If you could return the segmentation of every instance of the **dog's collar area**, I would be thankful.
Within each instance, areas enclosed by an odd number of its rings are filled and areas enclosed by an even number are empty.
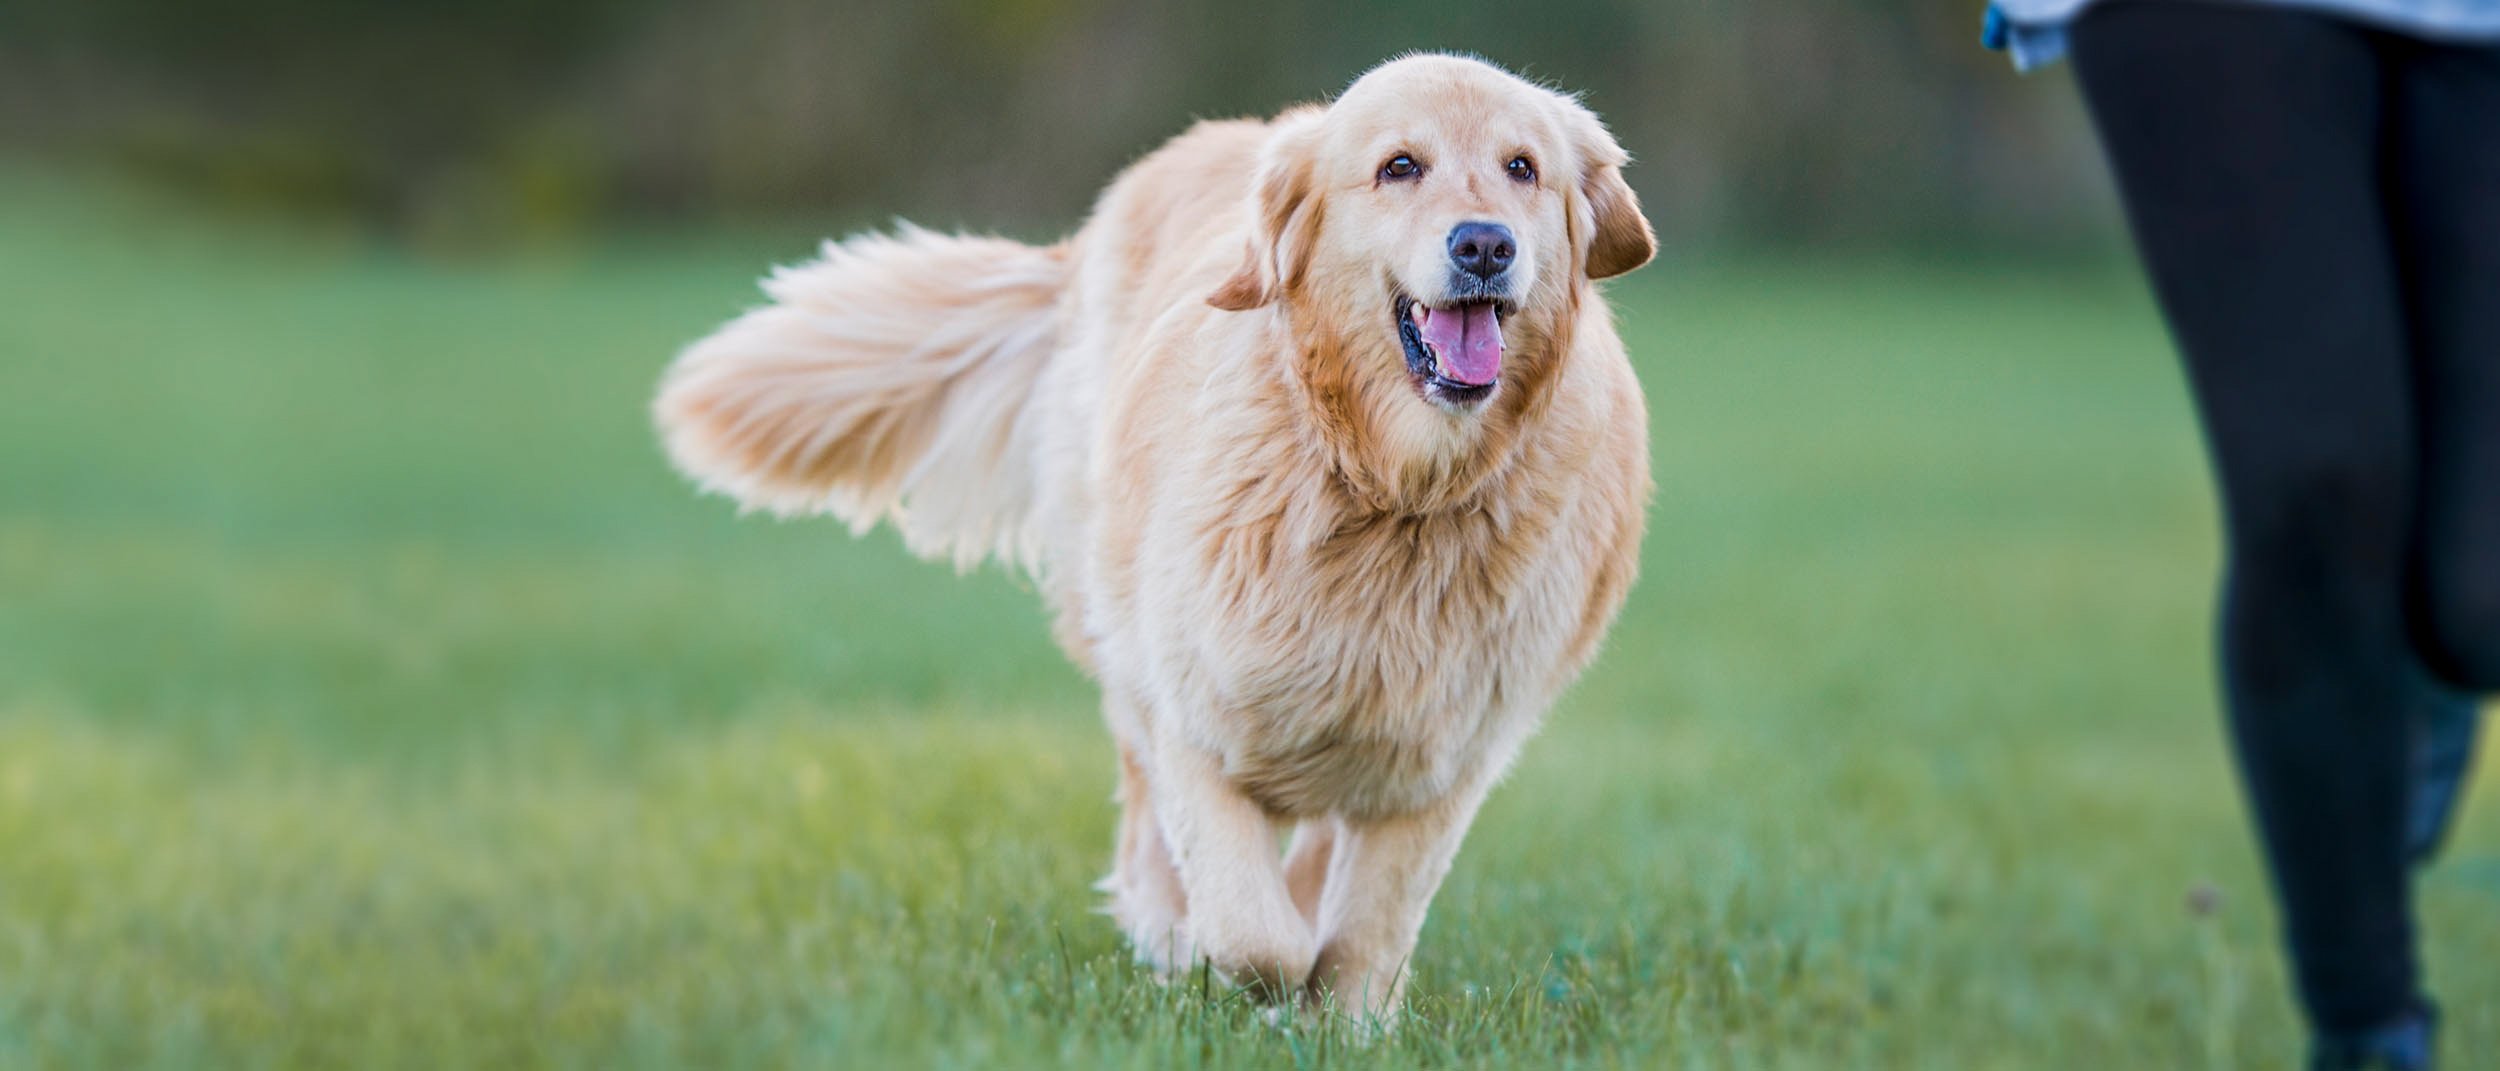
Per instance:
[[[1429,400],[1462,409],[1471,408],[1488,398],[1496,389],[1499,380],[1477,384],[1465,383],[1443,376],[1437,356],[1425,342],[1413,314],[1417,301],[1400,293],[1393,299],[1392,313],[1409,371],[1419,391]],[[1512,310],[1510,302],[1489,301],[1470,301],[1463,304],[1491,304],[1497,322],[1507,319]]]

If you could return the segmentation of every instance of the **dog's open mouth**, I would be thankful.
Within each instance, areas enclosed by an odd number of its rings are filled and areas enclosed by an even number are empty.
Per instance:
[[[1410,372],[1427,398],[1462,406],[1470,406],[1491,396],[1499,380],[1503,347],[1501,324],[1510,311],[1507,303],[1496,300],[1471,300],[1437,308],[1400,294],[1393,302],[1393,312]]]

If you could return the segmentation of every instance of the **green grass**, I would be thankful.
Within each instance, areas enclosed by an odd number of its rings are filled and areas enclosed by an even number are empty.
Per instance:
[[[2124,272],[1873,263],[1663,264],[1615,291],[1653,405],[1659,490],[1642,582],[1605,654],[1489,804],[1426,928],[1410,1027],[1368,1050],[1329,1029],[1281,1031],[1198,978],[1167,989],[1131,968],[1085,887],[1108,857],[1111,762],[1086,683],[1056,657],[1031,594],[996,571],[961,579],[830,524],[741,519],[666,472],[644,423],[646,394],[671,351],[754,298],[749,279],[808,240],[648,236],[510,264],[446,265],[17,176],[0,199],[0,1065],[4,1066],[2023,1067],[2289,1066],[2299,1051],[2263,889],[2220,744],[2204,650],[2214,537],[2193,431],[2156,322]],[[2449,1007],[2452,1056],[2500,1048],[2500,799],[2486,784],[2450,857],[2422,882],[2433,982]],[[2200,886],[2220,891],[2218,913],[2185,907]]]

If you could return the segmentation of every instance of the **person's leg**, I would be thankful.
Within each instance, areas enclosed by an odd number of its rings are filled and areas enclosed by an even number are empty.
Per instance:
[[[2426,858],[2444,836],[2470,765],[2481,697],[2500,690],[2500,48],[2415,45],[2403,49],[2391,89],[2392,135],[2388,164],[2399,255],[2411,324],[2423,458],[2412,606],[2416,640],[2432,668],[2459,691],[2459,699],[2426,728],[2416,748],[2415,852]]]
[[[2486,694],[2500,690],[2500,46],[2472,48],[2415,44],[2405,50],[2390,91],[2394,106],[2389,173],[2418,374],[2418,408],[2424,445],[2422,515],[2415,594],[2417,632],[2432,668],[2460,688]]]
[[[2279,895],[2301,998],[2322,1033],[2358,1032],[2413,1015],[2421,1005],[2404,845],[2409,725],[2437,700],[2409,640],[2402,603],[2415,503],[2415,422],[2405,323],[2380,190],[2385,75],[2378,38],[2341,22],[2266,7],[2116,2],[2089,9],[2072,31],[2078,73],[2161,305],[2190,373],[2218,480],[2229,537],[2221,630],[2223,676],[2232,734]]]

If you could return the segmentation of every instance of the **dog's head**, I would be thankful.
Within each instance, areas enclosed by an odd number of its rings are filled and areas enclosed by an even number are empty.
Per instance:
[[[1325,108],[1302,108],[1280,117],[1262,151],[1255,187],[1253,237],[1245,264],[1208,299],[1218,308],[1241,311],[1282,303],[1299,327],[1327,330],[1344,360],[1379,354],[1387,368],[1335,370],[1370,384],[1399,381],[1408,394],[1452,414],[1470,414],[1550,360],[1585,281],[1621,274],[1648,262],[1656,249],[1652,232],[1620,170],[1628,157],[1593,114],[1569,97],[1527,82],[1482,61],[1444,55],[1416,55],[1376,67]]]

